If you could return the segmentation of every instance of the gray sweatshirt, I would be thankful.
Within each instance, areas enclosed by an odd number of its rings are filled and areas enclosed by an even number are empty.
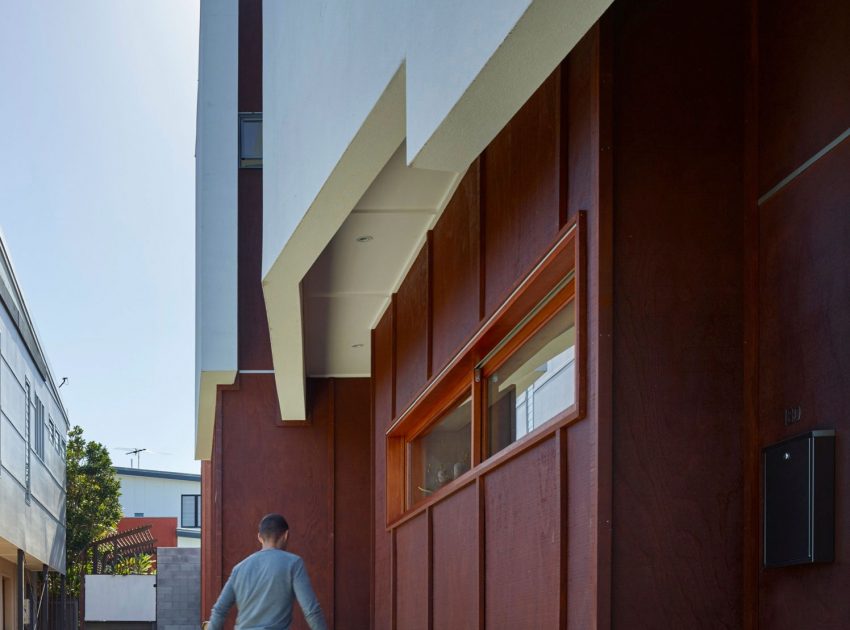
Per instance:
[[[303,560],[294,554],[275,549],[269,549],[256,552],[235,566],[216,603],[213,608],[208,630],[222,630],[229,610],[236,603],[238,610],[236,625],[237,630],[263,629],[268,630],[288,630],[292,622],[293,600],[297,599],[311,630],[328,630],[320,605],[312,588]]]

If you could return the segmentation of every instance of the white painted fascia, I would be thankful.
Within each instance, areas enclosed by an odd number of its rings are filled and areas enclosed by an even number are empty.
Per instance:
[[[207,460],[211,458],[213,439],[218,385],[233,385],[236,375],[236,370],[230,371],[209,371],[201,372],[199,380],[197,402],[198,408],[195,443],[195,460]]]
[[[439,26],[440,47],[422,37],[422,29],[411,29],[413,41],[407,56],[407,133],[408,163],[412,166],[437,170],[462,171],[479,155],[609,7],[614,0],[535,0],[529,3],[513,25],[502,31],[504,36],[484,63],[474,69],[467,82],[453,85],[450,93],[439,103],[430,97],[438,83],[445,83],[458,59],[462,59],[470,34],[470,26],[489,12],[487,2],[468,1],[457,3],[466,9],[464,19],[443,21]],[[412,3],[416,11],[422,14],[430,12],[430,3]],[[493,23],[493,28],[505,29],[506,25]],[[421,16],[415,23],[423,23]]]

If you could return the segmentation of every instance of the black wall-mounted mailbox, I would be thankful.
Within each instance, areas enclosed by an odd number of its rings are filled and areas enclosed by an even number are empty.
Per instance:
[[[834,534],[835,432],[831,430],[815,430],[763,448],[764,512],[764,566],[775,567],[834,561]]]

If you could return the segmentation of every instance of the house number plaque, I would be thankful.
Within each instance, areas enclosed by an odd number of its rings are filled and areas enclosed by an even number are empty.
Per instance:
[[[800,422],[802,415],[802,410],[800,406],[784,408],[784,422],[785,426],[789,426]]]

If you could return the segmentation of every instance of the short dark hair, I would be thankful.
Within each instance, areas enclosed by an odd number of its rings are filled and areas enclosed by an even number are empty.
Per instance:
[[[261,537],[266,540],[276,540],[289,530],[289,526],[285,518],[281,515],[276,513],[265,515],[260,521],[258,530]]]

